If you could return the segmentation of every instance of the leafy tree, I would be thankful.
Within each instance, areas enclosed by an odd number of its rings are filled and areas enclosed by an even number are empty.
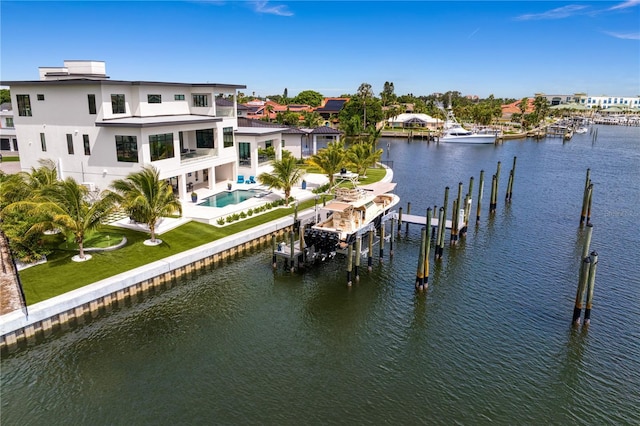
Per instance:
[[[126,178],[114,181],[111,186],[110,198],[121,205],[134,220],[147,224],[149,229],[151,242],[156,243],[155,225],[161,217],[177,213],[182,214],[182,206],[173,193],[173,189],[166,181],[159,178],[159,171],[152,166],[145,166],[138,172],[131,173]]]
[[[355,114],[348,116],[347,114],[343,114],[340,119],[339,125],[340,129],[344,132],[346,140],[350,140],[354,139],[363,132],[362,122],[360,119],[359,115]]]
[[[536,120],[535,120],[537,124],[546,117],[549,111],[549,106],[547,100],[544,96],[536,96],[534,100],[534,112]]]
[[[10,91],[11,90],[5,89],[0,89],[0,103],[9,103],[11,102]]]
[[[327,147],[318,151],[318,153],[310,157],[308,161],[311,165],[318,168],[328,176],[330,188],[332,187],[334,182],[334,174],[340,172],[341,168],[343,168],[346,162],[346,150],[341,142],[336,141],[334,142],[330,142]]]
[[[271,173],[263,173],[258,176],[258,181],[262,184],[267,185],[270,189],[273,188],[285,191],[284,192],[286,206],[288,206],[290,196],[292,187],[304,176],[304,170],[300,168],[296,158],[287,151],[283,151],[283,155],[281,160],[276,160],[271,163],[273,170]]]
[[[97,228],[105,217],[113,211],[113,201],[105,194],[93,202],[89,201],[89,191],[85,186],[78,183],[71,177],[42,189],[38,197],[14,203],[6,207],[4,211],[13,212],[27,212],[40,219],[30,227],[26,234],[35,234],[39,235],[48,230],[59,229],[66,234],[72,234],[75,242],[79,248],[79,259],[85,259],[84,248],[84,238],[87,232]]]
[[[526,111],[528,104],[528,99],[529,98],[526,97],[522,98],[518,106],[520,111],[521,111],[521,125],[525,128],[526,128],[525,119]]]
[[[351,124],[347,124],[343,127],[343,123],[349,122],[353,117],[357,117],[360,122],[361,127],[360,132],[371,125],[375,125],[384,119],[384,114],[380,100],[375,98],[367,98],[366,100],[357,96],[351,98],[351,100],[345,103],[338,116],[341,124],[341,129],[346,131],[346,127],[355,127]],[[366,106],[366,122],[363,122],[364,112],[365,104]]]
[[[321,104],[323,99],[323,95],[318,92],[311,90],[306,90],[301,92],[293,99],[293,103],[296,104],[308,105],[313,107],[317,107]]]
[[[41,235],[34,232],[28,233],[32,226],[47,219],[44,215],[23,209],[4,210],[9,204],[25,201],[32,201],[41,196],[43,191],[57,182],[57,170],[52,160],[41,160],[38,168],[32,168],[30,172],[21,172],[11,175],[0,173],[0,209],[2,213],[0,217],[4,231],[10,240],[10,247],[14,254],[23,261],[33,261],[47,254],[51,251],[41,244]]]
[[[303,120],[302,125],[307,128],[314,128],[320,125],[323,120],[320,114],[315,111],[302,111]]]
[[[395,102],[396,98],[397,98],[395,94],[394,93],[394,86],[393,82],[391,82],[385,81],[384,85],[383,90],[380,94],[383,106],[387,106]]]
[[[297,126],[300,121],[300,114],[296,112],[288,111],[283,112],[278,112],[275,119],[276,122],[282,124],[290,126]]]
[[[377,140],[379,138],[381,131],[374,128],[372,128],[367,136],[367,139],[361,141],[350,146],[346,153],[346,159],[349,166],[352,166],[359,175],[366,177],[366,169],[376,164],[376,162],[380,160],[384,150],[376,148]]]

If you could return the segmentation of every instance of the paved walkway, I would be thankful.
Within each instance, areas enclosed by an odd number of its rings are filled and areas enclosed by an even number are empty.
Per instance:
[[[0,170],[8,174],[13,174],[17,173],[21,171],[20,162],[18,161],[14,161],[8,162],[3,160],[0,164]]]
[[[21,308],[22,307],[22,303],[17,280],[13,263],[10,256],[8,246],[8,242],[3,232],[0,232],[0,316]]]

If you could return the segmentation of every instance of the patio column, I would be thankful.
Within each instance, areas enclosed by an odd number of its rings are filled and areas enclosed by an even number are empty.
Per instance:
[[[277,161],[280,161],[282,158],[282,139],[280,134],[280,139],[278,139],[275,148],[275,156]]]
[[[317,154],[317,137],[314,133],[312,141],[312,147],[313,155]]]
[[[187,193],[186,184],[186,174],[182,173],[184,174],[179,175],[179,181],[178,185],[179,189],[179,198],[182,199],[186,199],[189,197],[189,193]]]

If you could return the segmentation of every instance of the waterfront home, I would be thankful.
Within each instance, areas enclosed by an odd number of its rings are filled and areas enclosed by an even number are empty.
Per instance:
[[[14,124],[14,116],[11,103],[2,103],[0,106],[0,149],[3,154],[10,154],[18,151],[18,145],[15,127]]]
[[[236,181],[239,168],[246,168],[239,160],[240,156],[258,159],[258,149],[271,143],[276,147],[277,157],[281,155],[281,134],[276,128],[265,132],[244,132],[237,126],[237,90],[247,86],[237,84],[160,82],[113,80],[107,76],[105,61],[64,60],[64,67],[44,67],[39,69],[40,80],[4,81],[0,84],[10,86],[17,139],[21,141],[21,170],[39,166],[39,159],[52,159],[57,166],[60,178],[72,177],[94,191],[106,189],[113,180],[123,178],[147,165],[152,165],[159,170],[161,178],[169,181],[182,201],[190,198],[190,192],[197,188],[215,189],[217,184]],[[257,174],[258,164],[256,160],[246,172]]]

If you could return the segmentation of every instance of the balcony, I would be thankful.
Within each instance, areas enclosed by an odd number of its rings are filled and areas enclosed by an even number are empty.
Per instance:
[[[186,163],[201,160],[207,158],[216,157],[216,149],[183,149],[180,155],[181,163]]]

